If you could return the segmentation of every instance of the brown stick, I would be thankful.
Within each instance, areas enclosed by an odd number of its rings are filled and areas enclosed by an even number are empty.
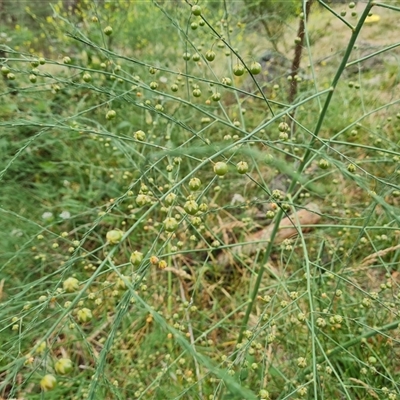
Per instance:
[[[289,95],[289,104],[292,103],[297,93],[297,89],[298,83],[295,77],[298,73],[300,66],[301,59],[304,41],[305,31],[305,27],[304,18],[307,20],[310,12],[311,6],[313,0],[309,0],[306,4],[305,17],[299,20],[299,25],[298,29],[297,36],[300,40],[296,43],[295,50],[295,55],[293,59],[290,76],[293,77],[290,84]]]

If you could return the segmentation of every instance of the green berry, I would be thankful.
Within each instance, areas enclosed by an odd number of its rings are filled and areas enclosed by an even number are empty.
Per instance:
[[[207,61],[211,62],[215,59],[216,55],[214,51],[213,50],[209,50],[205,53],[205,57]]]
[[[136,266],[140,265],[143,260],[143,253],[142,253],[138,251],[134,251],[131,255],[130,257],[130,261],[132,264],[132,265]]]
[[[15,74],[14,74],[10,72],[10,73],[7,74],[7,79],[11,80],[15,80],[16,76],[15,78]]]
[[[63,283],[63,287],[66,292],[70,292],[71,293],[77,291],[79,288],[79,280],[73,277],[69,277],[71,278],[67,278]]]
[[[150,201],[150,197],[146,194],[139,194],[136,198],[136,204],[140,207],[147,205]]]
[[[72,361],[70,359],[66,358],[60,358],[55,364],[54,368],[57,373],[61,375],[63,375],[67,374],[72,371],[73,367]]]
[[[30,74],[29,77],[30,82],[32,83],[36,83],[37,81],[37,76],[33,74]]]
[[[240,161],[237,165],[236,167],[239,174],[246,174],[248,172],[249,168],[248,163],[244,161]]]
[[[152,90],[156,90],[158,87],[158,83],[153,81],[152,83],[151,81],[149,85]]]
[[[170,206],[173,204],[176,198],[177,197],[175,193],[169,193],[165,198],[164,200],[167,205]]]
[[[106,235],[107,242],[111,244],[118,244],[121,240],[123,236],[123,232],[120,230],[116,229],[114,230],[108,231]]]
[[[1,71],[2,75],[7,76],[10,72],[10,68],[8,66],[4,65],[3,67],[2,65]]]
[[[55,388],[57,384],[57,380],[56,379],[53,375],[49,374],[47,374],[41,379],[40,384],[41,387],[43,391],[47,391],[51,390]]]
[[[184,205],[184,209],[188,215],[194,215],[198,212],[199,208],[197,202],[194,200],[188,200]]]
[[[177,84],[173,84],[171,85],[171,89],[173,92],[177,92],[179,88]]]
[[[323,169],[327,169],[329,166],[329,162],[326,160],[325,159],[321,159],[318,164],[319,168]]]
[[[217,101],[216,102],[220,101],[221,97],[221,94],[218,92],[214,92],[216,93],[213,93],[212,97],[211,97],[213,101]]]
[[[254,75],[256,75],[260,73],[262,69],[260,63],[254,61],[254,62],[251,63],[250,68],[250,72]]]
[[[174,218],[173,217],[169,217],[164,220],[164,227],[167,232],[173,232],[177,229],[178,225],[178,221]]]
[[[198,16],[200,16],[202,11],[201,7],[197,5],[193,5],[191,10],[193,15]]]
[[[185,52],[183,55],[183,59],[186,61],[190,60],[191,58],[191,54],[189,52]]]
[[[67,56],[66,55],[63,59],[63,63],[66,64],[71,64],[71,58]]]
[[[31,66],[35,68],[39,66],[39,60],[37,59],[33,59],[35,60],[31,60],[30,65],[31,63]]]
[[[275,215],[275,212],[271,210],[270,210],[266,212],[266,218],[269,219],[273,219]]]
[[[109,110],[106,115],[106,119],[109,120],[111,120],[115,118],[116,116],[116,111],[114,110]]]
[[[352,173],[356,172],[356,166],[354,164],[350,164],[347,166],[347,170]]]
[[[110,36],[113,32],[113,30],[111,26],[106,26],[108,27],[105,27],[103,31],[105,35]]]
[[[228,167],[226,163],[224,162],[217,162],[214,166],[214,171],[216,175],[220,176],[224,176],[228,171]]]
[[[231,86],[232,84],[232,80],[228,77],[224,77],[223,79],[222,77],[222,82],[224,85]]]
[[[198,27],[198,23],[196,22],[192,22],[191,24],[191,28],[192,30],[196,30]]]
[[[78,310],[77,315],[78,320],[83,323],[90,321],[92,318],[92,313],[90,309],[86,308],[81,308],[83,309]]]
[[[144,141],[146,137],[146,135],[144,131],[140,130],[139,130],[134,133],[134,139],[140,141]]]
[[[86,82],[90,82],[92,79],[91,75],[88,73],[84,73],[82,77],[83,81]]]
[[[196,62],[200,61],[200,57],[201,58],[199,54],[197,53],[192,56],[192,60]]]
[[[201,182],[199,178],[191,178],[189,182],[189,189],[192,191],[196,191],[200,188],[201,184]]]
[[[244,66],[240,64],[236,64],[233,68],[233,74],[236,76],[242,76],[244,74],[245,70]]]
[[[194,97],[200,97],[201,95],[201,90],[199,89],[194,89],[192,93]]]

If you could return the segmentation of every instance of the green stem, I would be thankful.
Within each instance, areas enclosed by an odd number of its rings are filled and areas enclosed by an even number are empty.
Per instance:
[[[349,340],[346,342],[337,346],[333,349],[327,352],[324,355],[320,356],[316,359],[314,364],[318,364],[331,357],[361,342],[361,341],[382,333],[389,330],[398,329],[400,322],[400,320],[398,320],[383,326],[379,328],[374,329],[361,335]],[[311,367],[308,367],[302,371],[302,376],[306,375],[311,372]]]
[[[302,161],[295,175],[294,175],[287,193],[291,194],[297,182],[297,176],[301,174],[307,164],[309,158],[312,153],[312,149],[315,142],[321,129],[335,89],[346,66],[346,65],[365,20],[374,4],[372,1],[369,1],[356,26],[351,37],[343,58],[335,76],[332,82],[331,89],[328,93],[327,97],[320,115],[313,135],[308,146]],[[237,343],[241,343],[243,338],[243,334],[246,328],[257,297],[265,268],[262,265],[258,273],[257,279],[250,297],[250,301],[246,311],[238,338]],[[283,210],[281,208],[278,213],[272,233],[266,251],[264,259],[267,260],[271,253],[275,237],[278,231],[280,223],[284,214]]]
[[[374,4],[371,0],[370,0],[362,14],[358,23],[354,29],[348,45],[343,58],[334,78],[333,79],[331,87],[332,90],[327,94],[326,100],[322,109],[313,135],[308,146],[302,161],[299,167],[297,172],[301,173],[308,162],[314,144],[318,137],[319,133],[321,129],[331,102],[334,92],[343,72],[347,65],[348,60],[353,49],[356,41],[366,18],[367,18],[370,11]],[[291,183],[288,193],[290,193],[293,189],[297,182],[298,181],[294,178]]]
[[[238,338],[237,343],[241,343],[243,338],[243,334],[247,326],[250,316],[252,310],[257,297],[263,274],[266,269],[264,265],[262,265],[258,273],[257,277],[250,299],[244,318],[242,322],[241,330],[240,330]],[[269,242],[265,253],[264,260],[268,259],[271,253],[273,246],[274,239],[278,231],[280,223],[284,213],[282,209],[279,209],[276,220],[273,230],[271,234],[271,238]]]

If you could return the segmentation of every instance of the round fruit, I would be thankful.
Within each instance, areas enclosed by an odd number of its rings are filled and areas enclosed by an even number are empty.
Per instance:
[[[32,74],[30,74],[29,77],[29,79],[31,83],[36,83],[37,79],[36,75]]]
[[[233,72],[235,76],[242,76],[244,74],[245,70],[244,66],[240,64],[236,64],[233,68]]]
[[[92,78],[90,74],[88,73],[84,73],[83,77],[82,78],[84,82],[90,82]]]
[[[215,92],[214,94],[213,92],[212,99],[212,100],[218,102],[216,101],[220,101],[221,97],[221,94],[219,92]]]
[[[214,51],[210,50],[208,50],[205,55],[206,60],[212,62],[215,58],[216,55]]]
[[[201,95],[201,90],[199,89],[194,89],[192,93],[194,97],[200,97]]]
[[[103,32],[104,32],[105,35],[110,36],[112,34],[113,30],[111,26],[106,26],[108,27],[105,27]]]
[[[191,10],[193,15],[198,16],[200,16],[202,11],[201,7],[197,5],[193,5]]]
[[[175,218],[171,217],[169,217],[164,220],[164,227],[167,232],[172,232],[176,230],[178,226],[178,222]]]
[[[108,231],[106,235],[107,242],[111,244],[117,244],[121,241],[123,236],[123,232],[120,230],[116,229],[114,230]]]
[[[200,60],[200,55],[197,53],[192,56],[192,60],[196,62]]]
[[[254,61],[254,62],[251,63],[250,68],[250,72],[254,75],[256,75],[260,73],[262,69],[260,63]]]
[[[201,185],[201,182],[199,178],[191,178],[189,182],[189,188],[191,191],[195,191],[199,189]]]
[[[42,390],[47,391],[54,389],[56,386],[57,382],[56,378],[52,375],[51,374],[47,374],[41,379],[40,384]]]
[[[107,120],[111,120],[115,118],[116,116],[116,112],[115,110],[111,110],[107,112],[106,117]]]
[[[228,167],[226,163],[224,162],[217,162],[214,166],[214,171],[216,175],[220,176],[224,176],[228,171]]]
[[[356,172],[356,167],[355,165],[351,163],[351,165],[350,163],[347,167],[347,170],[352,173]]]
[[[70,359],[66,358],[61,358],[56,362],[54,367],[57,373],[63,375],[67,374],[72,371],[73,367],[72,361]]]
[[[179,88],[177,84],[173,84],[171,85],[171,89],[173,92],[177,92]]]
[[[186,61],[190,60],[191,56],[190,53],[186,52],[183,54],[183,59]]]
[[[158,83],[153,81],[154,82],[150,82],[150,85],[149,85],[152,90],[156,90],[158,87]]]
[[[198,23],[196,22],[192,22],[191,24],[191,28],[192,30],[196,30],[198,27]]]
[[[318,164],[319,166],[319,168],[323,169],[327,169],[329,166],[329,162],[327,160],[323,159],[321,159]]]
[[[143,260],[143,253],[142,253],[138,251],[134,251],[131,255],[130,258],[130,262],[135,266],[139,266],[140,264]]]
[[[10,71],[9,67],[4,65],[3,67],[2,65],[1,72],[4,76],[5,76],[9,74],[10,72]]]
[[[241,174],[246,174],[248,172],[249,168],[248,163],[244,161],[240,161],[237,165],[237,172]]]
[[[184,205],[184,210],[185,210],[187,214],[191,215],[195,215],[198,211],[199,208],[197,202],[194,200],[188,200]]]

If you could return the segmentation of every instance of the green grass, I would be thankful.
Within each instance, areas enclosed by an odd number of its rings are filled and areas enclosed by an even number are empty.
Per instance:
[[[268,48],[280,49],[291,61],[299,18],[297,14],[282,22],[283,38],[270,44],[255,21],[251,24],[242,3],[200,2],[203,16],[193,16],[189,3],[159,2],[118,2],[99,4],[82,1],[75,13],[54,2],[51,10],[27,10],[8,22],[0,47],[6,57],[0,59],[1,184],[0,211],[2,226],[0,234],[0,398],[63,399],[391,399],[399,399],[399,209],[400,111],[397,36],[391,32],[400,12],[396,6],[376,5],[371,9],[382,18],[373,24],[366,19],[373,3],[321,7],[314,3],[306,25],[299,84],[293,104],[288,101],[289,80],[284,69],[274,76],[250,74],[249,67]],[[289,216],[298,234],[281,238],[280,223]],[[301,213],[316,206],[319,210],[316,222],[302,221]],[[219,177],[213,169],[217,161],[227,164],[227,174]],[[73,369],[63,375],[58,360],[71,359]],[[243,63],[247,72],[241,77],[233,75],[234,67]],[[236,171],[239,162],[247,162],[249,169],[244,175]],[[211,49],[216,53],[215,61],[207,61],[204,54]],[[254,235],[268,228],[269,241]],[[113,31],[109,37],[103,32],[108,25]],[[192,216],[188,204],[200,210]]]

